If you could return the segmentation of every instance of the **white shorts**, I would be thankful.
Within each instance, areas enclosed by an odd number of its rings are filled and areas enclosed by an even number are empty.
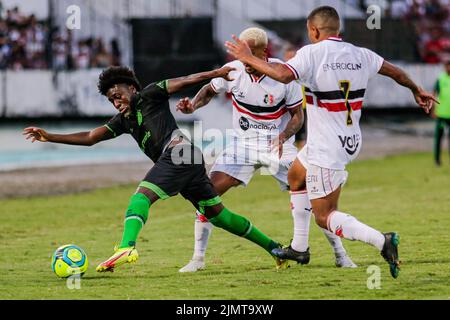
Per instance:
[[[270,152],[270,149],[261,145],[249,145],[245,143],[237,138],[233,138],[227,146],[217,158],[210,172],[222,172],[240,181],[246,187],[257,170],[261,169],[261,175],[271,175],[279,182],[281,190],[289,190],[288,185],[287,174],[298,152],[297,148],[292,144],[287,143],[283,145],[283,151],[281,160],[276,152]]]
[[[306,144],[298,154],[297,157],[302,164],[305,168],[307,172],[306,179],[306,184],[308,195],[310,200],[322,198],[328,195],[342,186],[346,183],[348,176],[348,172],[345,170],[337,170],[324,168],[314,165],[310,164],[307,159],[307,147]]]

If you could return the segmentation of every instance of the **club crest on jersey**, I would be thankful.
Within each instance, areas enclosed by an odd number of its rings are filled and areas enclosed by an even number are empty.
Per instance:
[[[265,104],[272,105],[274,103],[274,99],[273,95],[269,94],[267,94],[264,96],[264,100],[263,100]]]

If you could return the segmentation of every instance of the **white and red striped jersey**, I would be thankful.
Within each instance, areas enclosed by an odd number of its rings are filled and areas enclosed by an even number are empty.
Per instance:
[[[248,139],[257,138],[266,139],[270,139],[277,135],[284,130],[291,117],[289,109],[297,108],[302,105],[302,93],[300,84],[295,80],[289,84],[284,84],[274,80],[264,75],[259,78],[256,78],[245,71],[245,67],[240,61],[236,60],[225,65],[235,68],[229,75],[233,80],[228,82],[222,78],[215,78],[210,82],[211,86],[216,93],[220,93],[227,92],[231,94],[233,109],[233,127],[235,136]],[[281,60],[270,58],[269,62],[283,63]],[[293,143],[295,138],[291,137],[286,143]]]
[[[307,157],[309,163],[325,168],[343,170],[348,163],[356,158],[361,148],[362,138],[359,124],[364,96],[369,78],[377,74],[383,63],[384,59],[369,49],[354,46],[337,37],[331,37],[326,40],[306,46],[297,51],[296,55],[285,64],[299,81],[305,85],[305,92],[307,103],[308,128],[307,135]]]

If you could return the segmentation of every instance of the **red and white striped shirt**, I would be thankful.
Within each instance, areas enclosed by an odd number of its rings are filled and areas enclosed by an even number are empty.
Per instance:
[[[295,78],[305,85],[308,121],[307,154],[309,163],[325,168],[343,170],[348,163],[356,158],[361,148],[362,138],[359,124],[365,92],[369,78],[377,74],[383,63],[384,59],[369,49],[354,46],[337,37],[331,37],[326,40],[306,46],[297,51],[296,55],[285,64],[293,74]]]
[[[226,92],[231,93],[233,109],[233,127],[235,135],[239,137],[252,138],[274,137],[284,130],[291,117],[289,109],[299,108],[302,104],[302,94],[300,85],[296,80],[287,85],[274,80],[264,75],[259,78],[256,78],[245,71],[245,67],[240,61],[236,60],[224,65],[236,68],[236,71],[230,72],[230,76],[234,81],[227,81],[222,78],[215,78],[209,83],[216,93],[221,93]],[[280,60],[270,58],[269,62],[284,63]],[[293,142],[295,137],[293,137],[287,142]]]

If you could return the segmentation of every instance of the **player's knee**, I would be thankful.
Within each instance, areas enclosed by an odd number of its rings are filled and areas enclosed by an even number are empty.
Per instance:
[[[218,194],[219,195],[221,195],[228,191],[230,188],[238,186],[241,183],[236,179],[226,174],[221,172],[212,172],[210,178],[215,190]]]
[[[304,180],[294,179],[296,178],[289,179],[289,177],[288,176],[288,181],[289,187],[291,191],[299,191],[306,190],[306,184]]]
[[[208,219],[214,218],[220,214],[224,208],[224,206],[220,203],[212,206],[206,206],[204,209],[204,216]]]
[[[306,172],[301,164],[296,160],[291,167],[288,172],[288,181],[290,188],[291,191],[298,191],[305,190],[306,188],[306,182],[305,178]]]
[[[136,192],[136,194],[141,194],[145,196],[151,203],[152,204],[156,202],[159,198],[159,197],[156,193],[149,189],[144,187],[139,187]]]

